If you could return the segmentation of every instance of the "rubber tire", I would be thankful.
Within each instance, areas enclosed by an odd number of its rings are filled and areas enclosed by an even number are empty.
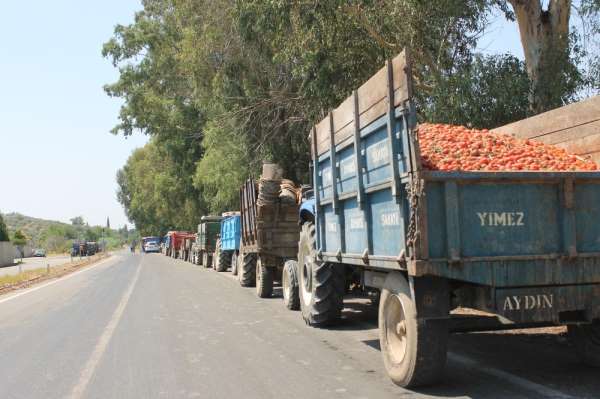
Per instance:
[[[303,318],[307,324],[316,327],[330,326],[337,323],[341,319],[346,283],[344,266],[336,263],[325,263],[317,260],[316,253],[316,240],[314,223],[307,222],[302,225],[299,244],[298,265],[298,279],[300,306]]]
[[[238,271],[238,279],[242,287],[253,287],[255,283],[255,271],[256,267],[257,257],[255,253],[244,253],[242,256],[242,261],[239,265],[240,267]]]
[[[219,255],[217,259],[216,266],[216,271],[219,272],[225,272],[230,267],[231,263],[231,253],[232,252],[219,250]]]
[[[439,381],[443,374],[447,357],[448,327],[447,319],[431,320],[417,320],[416,305],[412,298],[410,286],[404,275],[398,272],[388,273],[381,295],[378,315],[379,325],[380,346],[385,368],[391,380],[397,385],[406,388],[430,385]],[[390,347],[388,336],[395,327],[387,327],[386,314],[394,314],[394,305],[399,306],[404,314],[405,343],[406,347],[402,358],[399,362],[393,359],[394,353]]]
[[[263,298],[270,298],[273,292],[274,274],[274,268],[266,265],[259,257],[256,263],[256,270],[255,274],[256,280],[256,290],[258,297]]]
[[[298,265],[296,260],[289,260],[285,262],[282,274],[282,288],[284,305],[290,310],[300,310],[300,304],[298,280]]]
[[[231,272],[233,276],[235,276],[237,275],[238,263],[238,255],[236,251],[234,251],[231,258]]]
[[[568,333],[569,337],[573,343],[576,351],[583,363],[589,367],[600,368],[600,320],[596,320],[592,324],[582,325],[568,325]]]

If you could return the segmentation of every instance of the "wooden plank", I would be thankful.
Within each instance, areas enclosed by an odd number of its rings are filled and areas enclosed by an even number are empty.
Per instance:
[[[563,148],[568,152],[577,155],[584,155],[593,153],[600,152],[600,131],[599,133],[581,138],[556,144],[554,144],[558,147]]]
[[[385,115],[388,107],[386,100],[388,96],[388,72],[387,67],[383,67],[357,90],[358,96],[359,124],[361,129],[378,118]],[[392,67],[394,102],[394,106],[400,105],[410,99],[412,92],[410,73],[410,64],[407,53],[403,51],[392,60]],[[335,136],[334,144],[338,144],[353,135],[354,109],[353,105],[354,99],[352,95],[345,100],[332,112]],[[328,137],[329,133],[328,118],[325,118],[315,126],[317,135],[317,156],[325,153],[328,149]]]
[[[600,133],[600,119],[598,120],[589,122],[585,124],[573,127],[536,138],[534,140],[553,145],[582,138]]]
[[[353,97],[350,96],[336,108],[333,112],[333,123],[335,127],[335,131],[336,135],[341,129],[352,123],[353,119],[354,105]]]
[[[494,129],[493,131],[511,135],[521,138],[537,138],[571,128],[589,123],[600,119],[600,96],[596,96],[586,100],[572,104],[550,111]]]

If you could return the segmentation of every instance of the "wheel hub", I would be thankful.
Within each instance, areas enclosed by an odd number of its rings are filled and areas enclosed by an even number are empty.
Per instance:
[[[407,327],[404,309],[400,298],[396,295],[392,295],[386,299],[384,317],[387,344],[389,351],[390,359],[394,364],[398,364],[402,362],[406,356],[407,344]]]

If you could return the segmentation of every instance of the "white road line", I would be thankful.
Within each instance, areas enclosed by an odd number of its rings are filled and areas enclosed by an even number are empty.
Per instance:
[[[82,370],[78,383],[74,386],[68,398],[77,399],[82,397],[105,351],[123,314],[125,309],[134,289],[136,283],[139,277],[143,258],[139,263],[134,277],[120,301],[111,318],[108,324],[105,328],[96,345],[90,357]]]
[[[545,386],[528,380],[515,375],[492,367],[486,366],[475,360],[453,353],[448,353],[448,359],[464,366],[503,380],[511,384],[531,392],[534,392],[546,398],[563,399],[574,399],[574,397],[562,392]]]
[[[93,269],[99,266],[117,258],[114,255],[109,258],[102,260],[97,263],[87,267],[81,270],[68,274],[64,276],[43,284],[37,285],[31,288],[6,297],[1,299],[0,300],[0,304],[17,298],[27,294],[38,290],[55,284],[69,279],[83,273]]]

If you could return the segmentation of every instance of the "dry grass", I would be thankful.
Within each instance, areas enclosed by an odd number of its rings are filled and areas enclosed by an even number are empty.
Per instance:
[[[10,275],[0,276],[0,294],[29,286],[38,282],[60,277],[92,264],[108,256],[106,253],[103,253],[80,260],[50,267],[48,272],[47,267],[24,271],[15,275]]]

